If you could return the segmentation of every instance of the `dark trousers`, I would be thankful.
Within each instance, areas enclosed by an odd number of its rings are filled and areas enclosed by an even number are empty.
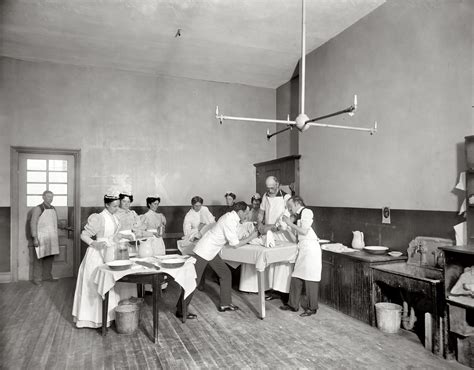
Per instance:
[[[33,281],[39,281],[52,279],[52,268],[54,259],[54,255],[52,256],[47,256],[40,259],[37,258],[35,248],[30,248],[32,252],[31,257],[32,257],[33,277]]]
[[[215,271],[219,278],[220,284],[220,305],[225,306],[231,304],[231,287],[232,283],[231,272],[227,266],[218,254],[212,260],[208,261],[197,255],[195,255],[196,260],[195,267],[197,276],[196,281],[197,285],[200,281],[202,276],[205,269],[208,264]],[[177,308],[177,313],[182,315],[181,309],[182,305],[182,301],[184,297],[184,292],[182,292],[178,301]],[[186,307],[188,307],[190,302],[192,299],[193,293],[191,293],[185,300]]]
[[[302,304],[302,308],[306,310],[318,310],[319,292],[319,282],[313,281],[309,281],[294,277],[292,277],[290,284],[289,298],[288,305],[297,310],[300,306],[300,301],[303,289],[305,289],[306,297],[306,301]]]

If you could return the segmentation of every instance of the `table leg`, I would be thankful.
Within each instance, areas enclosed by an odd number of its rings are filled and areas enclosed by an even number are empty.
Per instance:
[[[370,310],[370,316],[369,314],[371,325],[375,327],[376,325],[376,317],[375,304],[382,301],[381,296],[382,296],[380,287],[379,286],[375,281],[372,281],[371,305]]]
[[[258,271],[258,288],[259,304],[259,308],[260,318],[263,320],[265,317],[265,272],[263,271]]]
[[[107,326],[108,310],[109,292],[107,292],[102,302],[102,336],[105,336],[107,333]]]
[[[137,293],[139,298],[143,298],[144,296],[144,285],[140,283],[137,283]]]
[[[182,297],[181,304],[181,311],[183,316],[182,317],[182,323],[185,323],[186,321],[188,312],[187,311],[187,306],[185,301],[184,296],[185,293],[183,288],[181,286],[181,293]]]
[[[431,352],[432,350],[432,340],[433,336],[432,330],[433,326],[431,313],[427,312],[426,312],[424,316],[425,320],[425,348]]]
[[[154,274],[156,275],[153,275],[153,282],[152,286],[153,292],[153,342],[157,344],[158,338],[159,315],[158,306],[158,298],[161,294],[161,286],[159,282],[159,278],[158,274]]]

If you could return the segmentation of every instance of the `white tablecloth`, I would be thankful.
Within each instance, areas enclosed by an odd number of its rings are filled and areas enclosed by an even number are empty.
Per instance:
[[[241,247],[237,248],[226,246],[221,250],[221,258],[234,268],[238,266],[242,263],[252,264],[256,266],[257,271],[264,271],[267,266],[273,263],[280,262],[285,262],[294,263],[297,256],[297,244],[285,241],[275,241],[276,245],[272,248],[268,248],[261,246],[247,244]]]
[[[193,258],[189,258],[182,267],[169,269],[161,267],[159,270],[150,269],[137,264],[134,264],[130,269],[119,271],[112,270],[105,264],[97,268],[93,279],[98,288],[98,292],[104,299],[106,293],[113,288],[117,281],[118,281],[125,276],[133,274],[148,273],[146,274],[155,273],[165,273],[171,276],[183,289],[185,298],[196,289],[196,273],[194,265],[196,260]]]

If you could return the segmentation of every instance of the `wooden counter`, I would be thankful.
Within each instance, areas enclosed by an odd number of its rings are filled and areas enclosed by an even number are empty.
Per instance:
[[[371,267],[381,264],[400,262],[407,260],[407,256],[393,257],[386,255],[374,255],[363,251],[359,251],[347,253],[322,250],[322,256],[323,266],[320,287],[320,298],[321,302],[331,307],[352,317],[372,325],[374,321],[372,305],[372,286],[373,276]]]

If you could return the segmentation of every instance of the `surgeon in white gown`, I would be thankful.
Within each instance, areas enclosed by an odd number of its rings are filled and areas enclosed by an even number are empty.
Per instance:
[[[266,234],[268,230],[272,230],[275,241],[293,241],[285,228],[286,224],[282,221],[282,217],[290,215],[285,204],[291,196],[280,189],[278,178],[271,176],[266,179],[266,185],[267,191],[264,195],[261,203],[258,224],[259,231],[262,235]],[[272,289],[284,293],[288,293],[293,269],[293,264],[285,262],[271,264],[267,269],[265,276],[265,290]],[[254,293],[258,292],[258,276],[255,266],[250,264],[241,264],[241,276],[239,290]]]
[[[102,326],[102,299],[97,290],[97,286],[94,282],[95,273],[97,268],[104,264],[104,256],[106,248],[123,237],[129,236],[119,234],[120,226],[119,222],[115,214],[119,207],[119,200],[118,195],[105,195],[104,200],[105,208],[100,214],[95,213],[89,216],[87,224],[81,234],[81,240],[88,244],[89,246],[79,268],[74,298],[72,314],[73,320],[78,328],[88,327],[91,328],[97,328]],[[107,322],[108,327],[115,318],[115,314],[114,310],[120,300],[132,297],[137,295],[136,285],[127,283],[117,283],[109,292],[109,300]]]

